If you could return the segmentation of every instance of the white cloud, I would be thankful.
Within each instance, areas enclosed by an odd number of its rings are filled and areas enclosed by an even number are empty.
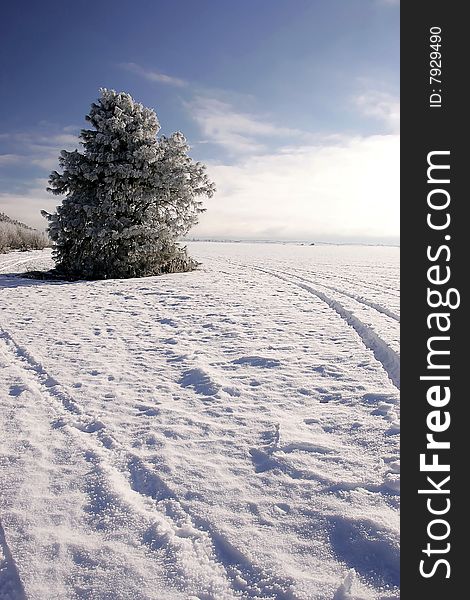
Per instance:
[[[61,150],[72,150],[78,147],[79,143],[77,135],[69,133],[71,127],[65,127],[60,131],[49,135],[39,132],[18,132],[2,134],[1,139],[10,147],[15,149],[15,153],[0,155],[0,165],[6,166],[6,165],[23,163],[25,165],[32,164],[49,171],[58,168],[58,158]]]
[[[246,157],[236,165],[208,164],[208,172],[217,185],[217,194],[205,203],[208,211],[201,216],[200,223],[190,234],[205,237],[219,237],[301,239],[324,241],[346,240],[397,240],[399,233],[399,137],[395,135],[379,135],[338,140],[314,146],[285,147],[277,153]],[[61,199],[46,192],[47,179],[37,179],[29,191],[22,194],[0,194],[0,211],[43,230],[46,222],[40,215],[41,208],[52,212]]]
[[[119,64],[120,67],[128,71],[140,76],[149,81],[155,82],[178,87],[183,87],[187,85],[187,82],[181,79],[167,75],[155,70],[147,69],[133,62],[128,62]]]
[[[376,136],[352,138],[342,143],[286,149],[282,152],[251,157],[236,165],[209,165],[209,174],[215,180],[218,190],[214,198],[206,202],[207,210],[193,234],[201,236],[329,240],[348,239],[397,239],[399,232],[399,139],[397,135]]]
[[[358,95],[356,104],[364,114],[387,123],[391,134],[364,136],[331,135],[322,137],[272,123],[269,119],[235,109],[229,101],[222,101],[213,97],[195,96],[186,106],[208,142],[219,144],[237,157],[235,164],[208,164],[209,175],[217,184],[216,196],[206,202],[208,211],[201,216],[201,223],[190,233],[204,237],[225,237],[333,240],[397,240],[399,233],[399,138],[395,131],[398,125],[398,102],[390,95],[375,91]],[[52,211],[61,200],[45,192],[46,179],[35,181],[30,190],[22,194],[0,194],[0,210],[33,226],[44,228],[45,224],[39,213],[41,209]],[[49,170],[56,168],[59,149],[76,147],[77,138],[63,129],[52,136],[22,133],[14,135],[14,141],[28,156],[30,162]],[[15,148],[4,163],[24,158]]]
[[[6,214],[10,217],[21,221],[31,226],[41,230],[45,229],[47,225],[46,220],[41,216],[40,211],[44,209],[49,212],[54,211],[56,206],[60,203],[60,199],[46,191],[47,183],[47,179],[40,178],[33,181],[32,186],[28,191],[19,194],[11,193],[0,193],[0,211]]]
[[[400,124],[400,107],[398,98],[386,92],[375,90],[368,90],[356,96],[355,103],[360,112],[364,115],[381,121],[387,128],[390,132],[398,132]]]
[[[17,154],[1,154],[0,157],[0,165],[9,165],[21,162],[21,161],[25,158]]]
[[[14,132],[1,135],[1,141],[9,147],[14,149],[14,153],[2,156],[7,158],[0,159],[0,166],[7,167],[13,164],[27,167],[34,165],[44,170],[47,176],[51,170],[59,168],[58,158],[61,150],[73,150],[79,146],[78,137],[69,131],[76,131],[77,127],[69,126],[47,135],[43,131],[29,132]],[[29,188],[25,192],[19,193],[0,192],[0,212],[4,212],[9,216],[39,229],[45,229],[47,221],[39,214],[42,209],[53,211],[60,202],[59,198],[45,191],[48,184],[46,177],[32,180]]]
[[[257,115],[236,111],[230,103],[213,98],[199,95],[184,104],[191,116],[199,126],[207,142],[218,144],[233,154],[257,153],[266,149],[265,140],[269,138],[303,137],[304,133],[298,130],[277,125],[261,118]]]
[[[278,125],[256,115],[235,110],[230,102],[200,95],[186,103],[186,107],[200,128],[206,142],[218,143],[238,158],[236,164],[209,164],[209,173],[216,183],[218,191],[213,199],[207,201],[207,210],[193,234],[203,237],[279,238],[288,239],[380,239],[397,240],[399,233],[399,138],[396,134],[399,123],[398,101],[390,95],[374,91],[358,95],[356,104],[363,114],[380,120],[391,134],[355,137],[336,134],[321,136]]]

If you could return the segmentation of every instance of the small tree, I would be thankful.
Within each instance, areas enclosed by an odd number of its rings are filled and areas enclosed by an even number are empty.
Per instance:
[[[52,171],[48,191],[65,197],[54,213],[41,212],[49,221],[48,232],[54,243],[54,254],[57,270],[71,277],[98,278],[122,278],[191,270],[197,265],[177,243],[178,238],[186,234],[197,221],[202,209],[201,196],[211,197],[216,189],[206,174],[204,165],[188,157],[189,148],[183,135],[178,132],[168,137],[157,137],[160,126],[155,112],[134,101],[129,94],[102,89],[98,103],[93,103],[86,119],[95,129],[81,131],[80,138],[84,151],[61,152],[59,163],[63,172]]]

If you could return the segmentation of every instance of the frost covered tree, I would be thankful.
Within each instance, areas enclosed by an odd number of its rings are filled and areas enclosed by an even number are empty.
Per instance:
[[[134,101],[129,94],[101,89],[101,95],[86,117],[93,129],[82,130],[80,136],[83,151],[61,152],[59,162],[62,172],[52,171],[47,191],[66,196],[53,214],[41,212],[49,220],[48,232],[54,243],[54,255],[57,270],[68,277],[101,278],[122,278],[190,270],[197,265],[177,242],[197,222],[198,216],[203,210],[201,196],[211,197],[215,190],[214,184],[210,181],[202,164],[194,161],[188,156],[189,147],[183,135],[178,132],[168,137],[157,137],[160,126],[155,112]]]

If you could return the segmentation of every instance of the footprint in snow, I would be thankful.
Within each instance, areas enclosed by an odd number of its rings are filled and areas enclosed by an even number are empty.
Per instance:
[[[280,439],[280,426],[277,422],[273,427],[273,428],[265,431],[261,433],[261,438],[264,443],[264,446],[269,446],[272,450],[278,447]]]
[[[207,396],[215,396],[219,391],[221,386],[215,383],[205,371],[199,368],[196,368],[185,371],[179,381],[181,387],[192,387],[196,393]]]
[[[169,318],[163,318],[158,320],[159,323],[170,326],[176,328],[178,327],[178,325],[173,319]]]
[[[59,417],[52,422],[52,427],[55,429],[59,429],[67,425],[85,433],[94,433],[101,430],[105,428],[105,425],[100,420],[94,419],[79,418],[79,419],[69,421],[66,417]]]
[[[241,396],[241,392],[237,388],[229,386],[226,386],[222,388],[224,392],[233,397],[239,397]]]
[[[258,448],[251,448],[249,451],[253,465],[256,473],[264,472],[274,468],[277,466],[277,462],[272,455],[278,448],[280,441],[280,425],[275,423],[272,429],[265,431],[261,434],[262,446]]]
[[[324,377],[336,379],[344,379],[344,374],[340,370],[335,368],[331,366],[320,365],[311,369]]]
[[[400,433],[400,425],[398,421],[394,421],[389,428],[385,433],[386,436],[392,436],[399,435]]]
[[[83,420],[72,421],[70,424],[77,429],[85,433],[94,433],[104,428],[104,424],[98,420],[93,419],[89,421]]]
[[[279,450],[285,453],[300,452],[308,452],[320,454],[329,454],[333,453],[333,449],[321,445],[305,441],[301,441],[297,442],[292,442],[284,446],[279,448]]]
[[[271,455],[269,449],[265,449],[251,448],[249,451],[254,468],[256,473],[262,473],[275,468],[277,466],[277,462]]]
[[[362,396],[362,401],[366,404],[373,405],[377,405],[383,403],[394,404],[398,404],[398,395],[391,394],[387,393],[367,393]]]
[[[249,366],[265,368],[272,368],[279,367],[281,363],[278,359],[275,359],[258,356],[244,356],[246,357],[241,357],[232,361],[233,364],[249,365]]]
[[[28,389],[26,385],[12,385],[11,387],[10,385],[9,395],[17,397],[21,395],[22,393]]]
[[[277,503],[274,505],[274,509],[282,514],[287,514],[291,512],[291,508],[289,504],[280,502],[281,503]]]
[[[340,393],[328,393],[324,395],[321,395],[319,402],[321,403],[338,402],[342,400],[342,397]]]
[[[134,407],[137,409],[139,416],[156,416],[160,414],[160,410],[158,408],[151,406],[142,405]]]
[[[306,418],[308,419],[304,419],[304,423],[308,425],[317,425],[321,422],[317,419],[313,418]]]

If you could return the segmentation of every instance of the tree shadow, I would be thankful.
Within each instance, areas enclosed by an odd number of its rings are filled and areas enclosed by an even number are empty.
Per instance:
[[[1,550],[0,559],[0,597],[12,600],[26,600],[26,596],[22,581],[21,581],[16,564],[11,554],[10,549],[7,543],[4,531],[0,522],[0,546]]]
[[[78,283],[78,281],[71,281],[56,279],[44,279],[32,278],[24,274],[0,274],[0,289],[7,288],[35,287],[40,286],[62,285]]]

